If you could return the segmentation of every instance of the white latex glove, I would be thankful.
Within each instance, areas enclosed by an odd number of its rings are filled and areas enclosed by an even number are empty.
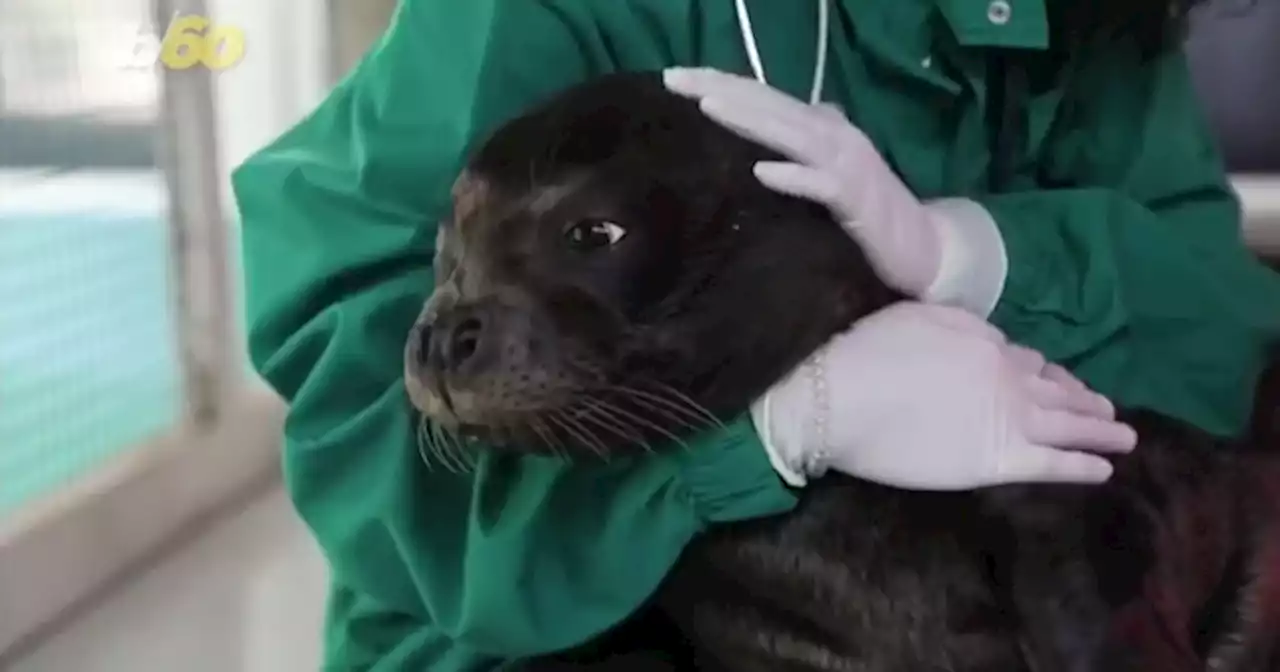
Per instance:
[[[1115,421],[1113,405],[1058,366],[1049,364],[1037,352],[1012,344],[985,320],[955,308],[905,301],[866,318],[835,338],[752,406],[751,414],[776,470],[789,483],[797,487],[830,469],[886,485],[919,490],[963,490],[1001,484],[1036,482],[1098,483],[1109,479],[1113,469],[1105,458],[1084,451],[1120,453],[1134,449],[1137,437],[1133,429]]]
[[[991,313],[1002,292],[1008,266],[1003,240],[992,218],[982,206],[966,199],[945,199],[924,204],[899,179],[868,138],[836,108],[828,105],[811,105],[753,79],[706,68],[672,68],[663,73],[668,90],[697,100],[705,114],[725,127],[788,158],[790,162],[760,162],[754,171],[762,183],[776,191],[825,205],[860,244],[880,278],[890,286],[916,299],[960,307],[983,317]]]

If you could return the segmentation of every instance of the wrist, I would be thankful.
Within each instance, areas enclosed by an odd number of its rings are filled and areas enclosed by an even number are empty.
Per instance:
[[[791,487],[804,487],[809,478],[819,476],[825,472],[829,453],[828,425],[830,412],[824,350],[820,350],[776,384],[751,406],[751,416],[771,464],[780,477]]]
[[[750,414],[769,462],[776,474],[789,486],[796,488],[805,487],[807,481],[794,432],[781,429],[775,414],[775,402],[772,391],[767,393],[750,406]]]
[[[995,308],[1003,291],[1008,269],[1007,253],[1001,233],[989,212],[979,204],[969,199],[952,198],[932,201],[924,205],[937,225],[939,240],[939,267],[936,276],[921,298],[925,302],[956,307],[984,318],[988,317]]]

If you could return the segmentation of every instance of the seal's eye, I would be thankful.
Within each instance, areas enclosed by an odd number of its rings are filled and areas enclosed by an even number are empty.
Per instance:
[[[615,245],[625,237],[627,233],[626,229],[613,222],[605,220],[581,220],[566,227],[563,234],[573,248],[583,251],[591,251]]]

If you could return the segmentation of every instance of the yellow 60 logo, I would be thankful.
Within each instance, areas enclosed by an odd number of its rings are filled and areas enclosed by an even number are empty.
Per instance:
[[[245,50],[245,37],[243,31],[235,26],[213,25],[207,17],[194,15],[176,17],[166,31],[160,46],[159,61],[166,67],[182,71],[200,64],[212,70],[222,70],[234,66],[243,58]]]

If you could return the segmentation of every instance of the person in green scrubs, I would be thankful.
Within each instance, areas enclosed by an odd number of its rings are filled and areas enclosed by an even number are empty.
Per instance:
[[[696,66],[734,74],[759,87],[742,107],[769,108],[768,91],[837,106],[844,114],[822,116],[847,141],[856,126],[913,200],[961,199],[991,244],[971,246],[970,269],[999,267],[997,274],[975,272],[950,297],[1017,342],[1064,366],[1116,404],[1153,408],[1223,436],[1239,433],[1247,422],[1255,382],[1280,336],[1280,280],[1251,256],[1242,241],[1240,211],[1192,91],[1186,61],[1166,25],[1178,23],[1181,3],[1032,0],[607,0],[402,0],[389,31],[316,110],[235,170],[232,180],[242,217],[251,356],[259,372],[289,402],[284,459],[286,488],[331,565],[324,670],[453,671],[515,668],[522,659],[575,646],[626,618],[647,598],[687,544],[709,525],[786,512],[797,500],[748,414],[684,450],[599,465],[568,465],[546,459],[482,456],[469,474],[426,467],[414,442],[416,422],[402,391],[402,343],[430,288],[435,221],[450,209],[449,189],[470,148],[496,126],[576,82],[609,72]],[[808,182],[760,173],[763,181],[825,201],[835,213],[858,208]],[[679,85],[712,113],[737,84],[704,86]],[[750,117],[719,120],[767,143],[786,144]],[[804,175],[841,176],[792,156]],[[903,268],[886,252],[888,276]]]

